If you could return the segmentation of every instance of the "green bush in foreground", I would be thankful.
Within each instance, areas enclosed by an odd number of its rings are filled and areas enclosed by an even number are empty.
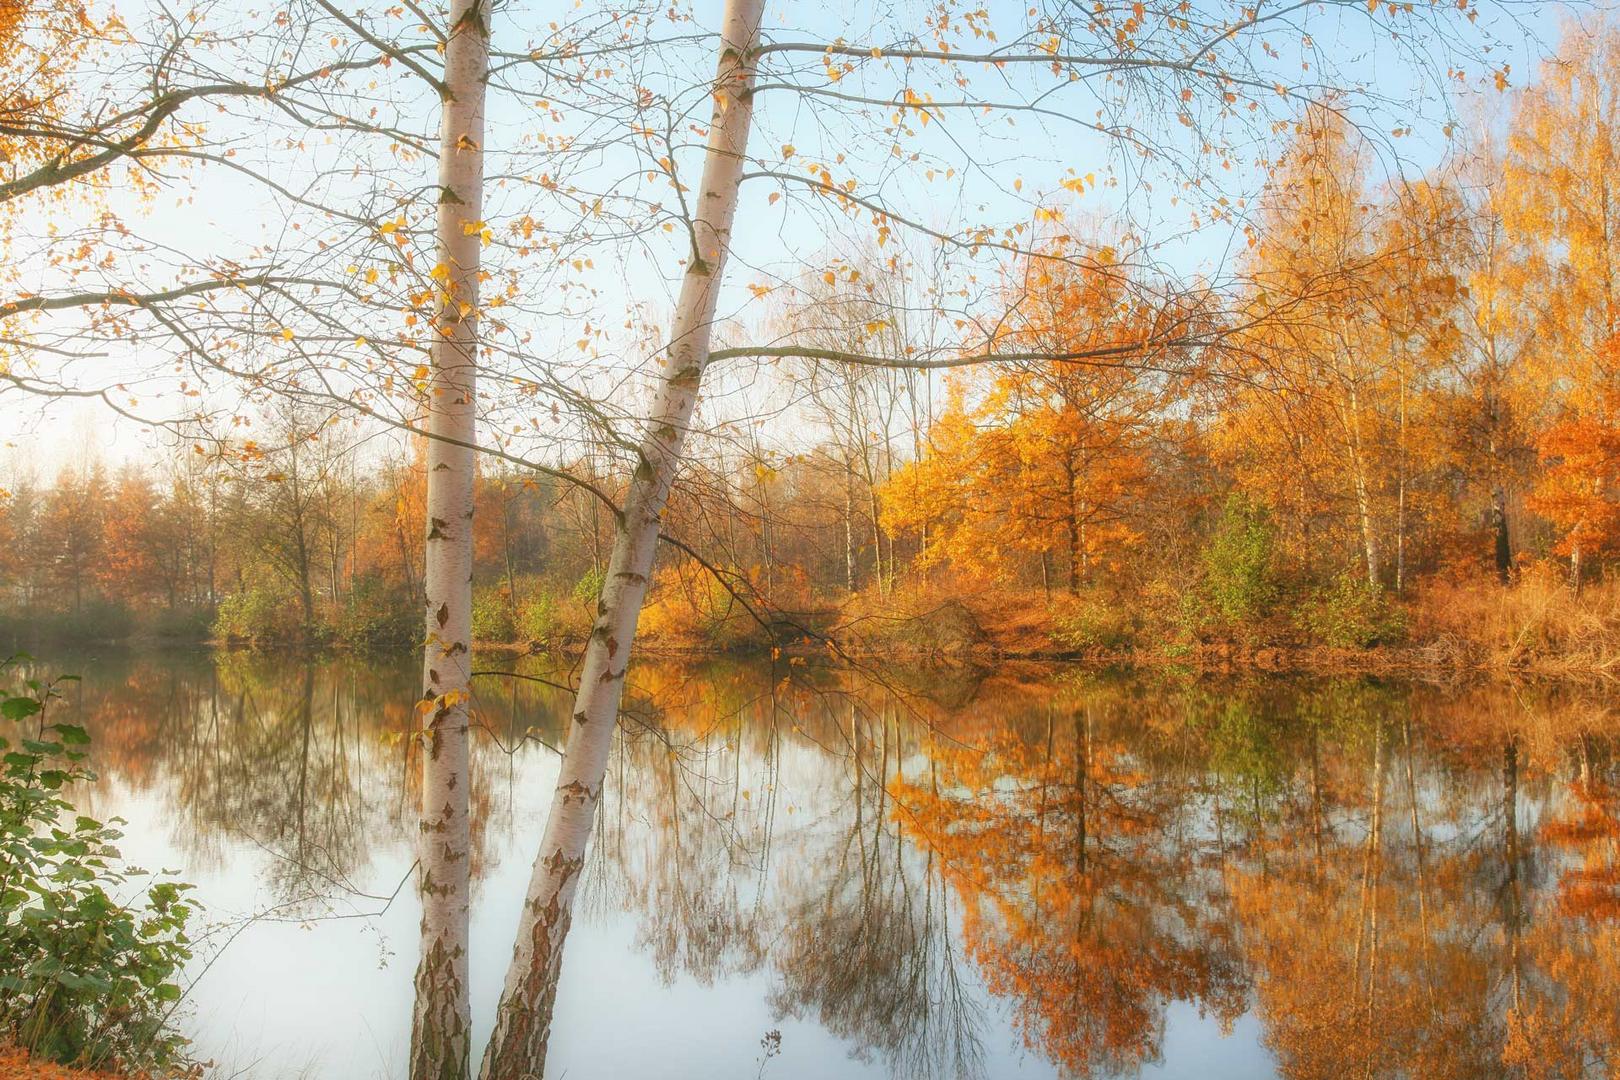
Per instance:
[[[55,685],[28,680],[28,694],[0,699],[5,732],[32,729],[33,737],[0,738],[0,1002],[0,1037],[11,1038],[38,1058],[91,1068],[166,1069],[183,1063],[187,1042],[167,1022],[182,992],[177,978],[192,952],[185,928],[196,907],[185,895],[190,887],[124,864],[117,847],[119,819],[104,823],[77,813],[61,792],[71,784],[93,778],[83,762],[89,738],[80,726],[45,722]]]

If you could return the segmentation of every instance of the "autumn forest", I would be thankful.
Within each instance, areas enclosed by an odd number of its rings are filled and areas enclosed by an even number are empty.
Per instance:
[[[338,0],[12,0],[0,16],[0,812],[0,1067],[124,1076],[382,1076],[453,1080],[652,1074],[919,1077],[1310,1076],[1620,1076],[1620,1035],[1601,1004],[1620,979],[1620,763],[1609,700],[1620,640],[1620,12],[1527,0],[867,2],[453,0],[353,8]]]

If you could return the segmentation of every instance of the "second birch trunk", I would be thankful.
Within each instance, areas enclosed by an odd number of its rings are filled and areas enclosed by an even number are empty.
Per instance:
[[[752,116],[754,65],[764,0],[726,0],[712,118],[692,234],[693,245],[678,298],[664,370],[641,441],[583,662],[562,765],[516,933],[513,956],[480,1074],[483,1080],[513,1080],[542,1075],[564,944],[609,759],[631,646],[648,586],[659,537],[660,518],[677,471],[709,357],[713,321],[728,250]]]

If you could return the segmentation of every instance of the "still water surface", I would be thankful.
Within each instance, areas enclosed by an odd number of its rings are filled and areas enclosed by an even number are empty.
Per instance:
[[[1620,783],[1606,689],[1501,685],[1463,688],[1384,682],[1115,675],[1036,667],[979,673],[902,670],[862,676],[780,664],[640,665],[565,960],[547,1077],[1344,1077],[1610,1076],[1620,1063]],[[95,736],[93,811],[128,819],[125,854],[142,865],[177,868],[198,886],[214,931],[186,1023],[202,1055],[246,1077],[399,1077],[408,1038],[417,913],[411,887],[413,662],[240,655],[110,654],[48,656],[45,668],[83,674],[67,705]],[[567,697],[536,681],[480,679],[474,791],[474,1005],[483,1044],[552,785]]]

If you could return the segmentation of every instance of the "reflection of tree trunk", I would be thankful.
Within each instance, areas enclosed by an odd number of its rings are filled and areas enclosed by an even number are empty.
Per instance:
[[[1077,840],[1077,863],[1079,872],[1083,877],[1088,871],[1088,782],[1091,764],[1091,719],[1089,706],[1084,706],[1076,716],[1076,742]]]
[[[298,718],[302,732],[296,802],[296,827],[294,867],[301,870],[307,868],[307,792],[313,721],[313,693],[314,665],[305,663]]]
[[[1419,816],[1419,808],[1415,782],[1410,713],[1403,718],[1403,737],[1406,762],[1406,775],[1410,812],[1410,819],[1418,879],[1418,894],[1424,986],[1432,1008],[1434,991],[1427,898],[1426,861],[1424,835]]]
[[[1520,935],[1522,919],[1522,902],[1519,869],[1520,860],[1517,824],[1518,752],[1516,740],[1509,738],[1504,747],[1503,781],[1504,857],[1507,872],[1505,917],[1512,1007],[1516,1012],[1522,1005],[1520,950]]]
[[[658,545],[660,524],[701,389],[735,213],[752,116],[754,67],[764,0],[726,0],[708,143],[692,227],[692,252],[685,267],[659,387],[639,445],[638,460],[626,493],[595,621],[584,655],[563,761],[517,929],[514,950],[481,1072],[483,1080],[512,1080],[542,1074],[564,946],[611,749],[631,648]]]
[[[1363,951],[1368,955],[1366,985],[1369,1009],[1375,980],[1377,939],[1377,875],[1381,852],[1383,781],[1383,730],[1381,724],[1375,728],[1375,749],[1373,767],[1373,802],[1368,832],[1365,844],[1361,882],[1354,970],[1359,984],[1361,975]]]
[[[1313,859],[1316,870],[1320,873],[1322,856],[1322,797],[1319,744],[1320,734],[1319,727],[1313,723],[1311,727],[1311,778]]]

